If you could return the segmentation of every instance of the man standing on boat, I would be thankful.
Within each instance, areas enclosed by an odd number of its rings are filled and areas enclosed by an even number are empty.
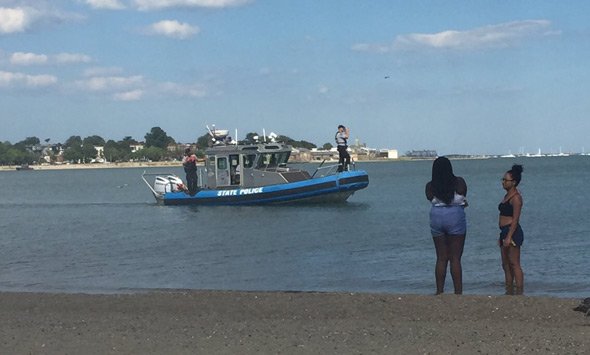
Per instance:
[[[339,155],[339,161],[338,172],[342,172],[343,170],[347,170],[350,163],[350,156],[347,150],[348,146],[347,141],[349,137],[349,129],[342,125],[338,125],[338,130],[335,136],[335,138]]]
[[[192,154],[190,148],[186,148],[182,162],[186,176],[187,185],[188,191],[191,196],[196,194],[198,186],[198,182],[197,169],[196,162],[197,158],[195,154]]]

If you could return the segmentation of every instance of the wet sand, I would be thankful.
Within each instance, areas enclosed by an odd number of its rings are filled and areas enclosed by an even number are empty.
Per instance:
[[[572,310],[581,300],[537,297],[446,295],[436,296],[380,294],[197,291],[179,291],[113,295],[18,293],[0,293],[0,354],[278,354],[306,353],[349,354],[371,353],[398,354],[590,354],[590,317]]]

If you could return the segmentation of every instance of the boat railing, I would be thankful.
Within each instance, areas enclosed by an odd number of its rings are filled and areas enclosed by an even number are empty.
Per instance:
[[[324,166],[323,165],[326,160],[323,160],[319,167],[316,170],[312,175],[312,178],[316,177],[316,175],[320,175],[317,177],[323,177],[333,175],[339,172],[340,164],[335,164]],[[348,166],[348,171],[352,171],[356,170],[356,166],[354,161],[352,159],[351,162]]]
[[[317,177],[323,177],[333,175],[335,175],[338,171],[339,164],[334,164],[334,165],[330,165],[324,166],[320,165],[315,171],[312,175],[312,178]]]

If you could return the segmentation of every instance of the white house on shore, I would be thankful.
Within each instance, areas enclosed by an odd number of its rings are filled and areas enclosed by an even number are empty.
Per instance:
[[[389,159],[399,159],[399,157],[398,150],[394,149],[387,149],[386,152],[387,153],[386,157]]]

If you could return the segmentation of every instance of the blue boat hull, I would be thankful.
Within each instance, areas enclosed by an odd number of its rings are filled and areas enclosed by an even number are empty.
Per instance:
[[[343,202],[356,191],[367,187],[369,183],[367,172],[360,171],[346,171],[333,175],[296,182],[250,188],[228,189],[204,189],[197,192],[194,196],[181,192],[167,192],[163,196],[157,197],[158,201],[166,205],[250,205],[284,203],[303,202],[310,203]]]

